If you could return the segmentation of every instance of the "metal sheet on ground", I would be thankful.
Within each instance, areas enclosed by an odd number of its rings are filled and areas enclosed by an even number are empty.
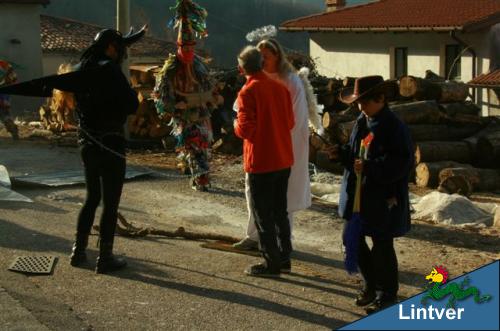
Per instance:
[[[0,164],[0,186],[6,187],[10,187],[10,180],[9,173],[6,167]]]
[[[33,201],[29,198],[25,196],[13,191],[8,188],[1,186],[0,187],[0,201],[4,201],[23,202],[27,202],[32,203]]]
[[[76,185],[85,183],[84,173],[82,169],[78,170],[60,171],[54,173],[38,174],[34,174],[18,176],[12,178],[13,182],[32,185],[43,186],[56,187]],[[125,179],[131,179],[152,174],[149,172],[132,168],[126,170]]]
[[[11,185],[10,178],[7,170],[5,166],[0,165],[0,201],[10,201],[29,202],[33,202],[32,200],[25,196],[13,191],[10,189]]]

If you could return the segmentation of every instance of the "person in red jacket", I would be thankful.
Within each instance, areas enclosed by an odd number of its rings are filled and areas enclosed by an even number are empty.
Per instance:
[[[292,249],[290,237],[290,228],[287,212],[287,189],[290,170],[294,160],[291,137],[291,131],[294,126],[294,117],[290,94],[284,85],[268,77],[262,70],[263,62],[262,57],[258,49],[252,46],[247,46],[238,57],[239,71],[246,76],[247,82],[238,94],[237,102],[238,114],[234,124],[235,135],[243,139],[244,169],[248,174],[250,187],[251,202],[258,231],[261,251],[266,262],[251,266],[244,272],[250,276],[279,277],[282,263],[289,263]]]

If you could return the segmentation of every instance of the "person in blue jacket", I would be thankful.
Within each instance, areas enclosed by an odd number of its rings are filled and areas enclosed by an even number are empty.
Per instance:
[[[356,299],[356,306],[366,306],[366,312],[371,313],[395,303],[397,298],[398,284],[398,264],[394,246],[394,238],[404,235],[410,230],[409,192],[408,187],[409,176],[414,164],[413,146],[407,126],[390,110],[386,98],[393,93],[395,87],[393,83],[384,81],[381,76],[368,76],[356,79],[354,87],[344,89],[340,97],[341,101],[348,104],[357,104],[362,112],[355,123],[349,143],[333,152],[333,157],[338,157],[345,167],[339,204],[339,215],[347,220],[351,219],[355,192],[356,174],[362,174],[361,199],[361,229],[358,253],[358,266],[364,280],[364,287]],[[371,141],[364,157],[359,158],[360,141],[368,137]],[[371,237],[373,245],[371,250],[366,241],[366,236]]]

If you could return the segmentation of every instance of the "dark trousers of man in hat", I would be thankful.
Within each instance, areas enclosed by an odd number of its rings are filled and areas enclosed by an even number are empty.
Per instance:
[[[345,167],[339,205],[339,214],[349,222],[352,216],[356,177],[358,173],[362,175],[361,200],[361,229],[358,253],[358,266],[364,280],[364,287],[355,303],[360,306],[367,306],[367,314],[396,303],[398,287],[398,265],[394,245],[394,238],[404,235],[410,228],[409,198],[408,185],[409,175],[414,163],[412,142],[406,125],[399,120],[389,108],[386,101],[392,87],[383,81],[381,76],[371,76],[357,79],[354,91],[344,91],[342,98],[345,103],[357,103],[362,113],[357,119],[348,145],[342,147],[338,154]],[[374,136],[362,161],[359,157],[360,142],[369,135]],[[371,237],[374,246],[370,249],[366,242],[366,237]]]

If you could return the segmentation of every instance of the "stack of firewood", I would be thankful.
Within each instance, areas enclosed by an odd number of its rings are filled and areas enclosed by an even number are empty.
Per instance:
[[[463,194],[467,196],[476,191],[494,191],[500,188],[500,174],[497,169],[500,164],[500,127],[494,118],[486,117],[481,117],[480,108],[472,102],[465,101],[469,95],[469,89],[466,84],[459,82],[446,81],[428,70],[425,78],[407,76],[400,79],[400,94],[415,101],[413,105],[420,104],[417,117],[412,119],[405,116],[400,116],[409,126],[415,145],[415,159],[416,163],[415,178],[416,185],[422,187],[437,188],[442,192]],[[398,111],[403,105],[393,106],[393,110]]]
[[[61,91],[54,88],[52,97],[47,100],[46,104],[39,108],[40,120],[44,129],[49,130],[56,133],[76,130],[75,105],[75,101],[73,93]],[[71,72],[72,68],[71,64],[61,64],[58,69],[58,74],[63,74]]]
[[[500,160],[500,124],[495,119],[481,118],[483,123],[473,135],[455,141],[439,142],[416,142],[416,174],[415,181],[418,187],[438,188],[441,192],[452,193],[457,193],[468,196],[475,191],[496,191],[500,189],[500,174],[499,170]],[[473,128],[478,128],[477,126],[469,125]]]
[[[349,77],[342,79],[327,78],[322,76],[317,76],[310,79],[318,99],[318,104],[324,105],[322,118],[322,122],[325,132],[324,137],[319,137],[314,133],[311,134],[310,141],[310,161],[322,169],[337,172],[342,171],[342,168],[337,164],[331,162],[328,158],[325,149],[328,145],[342,145],[347,143],[353,128],[356,119],[360,113],[356,105],[348,105],[340,101],[339,96],[341,92],[344,88],[349,88],[354,86],[355,78]],[[392,91],[389,95],[389,101],[398,100],[400,97],[397,91],[397,81],[391,81]]]
[[[137,110],[134,114],[129,116],[127,124],[128,124],[128,129],[132,137],[137,138],[160,138],[168,135],[171,129],[168,125],[168,121],[163,121],[159,118],[153,101],[149,97],[149,90],[137,90],[139,102],[139,106]]]
[[[154,103],[150,96],[154,88],[155,82],[154,74],[159,70],[159,67],[151,66],[132,66],[130,72],[130,79],[133,87],[138,94],[139,106],[137,110],[134,114],[129,116],[127,122],[128,130],[132,138],[149,139],[161,138],[169,134],[171,128],[167,126],[169,119],[161,120],[158,116]]]
[[[390,99],[391,110],[407,125],[415,145],[415,183],[421,187],[437,188],[444,192],[468,195],[475,191],[492,191],[500,189],[500,176],[497,169],[500,168],[500,124],[493,118],[480,116],[480,108],[472,102],[466,100],[469,95],[469,89],[465,83],[447,81],[429,71],[424,79],[410,76],[402,77],[399,81],[399,94]],[[338,170],[338,166],[333,164],[320,149],[329,144],[343,144],[347,143],[359,111],[354,106],[342,111],[326,111],[323,115],[323,124],[327,132],[324,139],[311,135],[311,162],[315,162],[318,167],[333,171]]]

